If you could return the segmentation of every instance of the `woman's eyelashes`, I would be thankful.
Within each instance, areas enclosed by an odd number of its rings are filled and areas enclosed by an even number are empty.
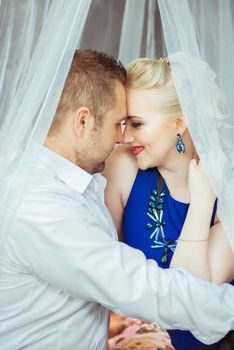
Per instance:
[[[131,127],[136,128],[140,128],[142,124],[143,125],[144,124],[138,121],[131,121],[130,124]]]
[[[132,119],[134,118],[130,118],[125,121],[126,122],[126,126],[128,126],[134,128],[140,128],[143,124],[143,122],[138,120]]]
[[[144,123],[142,119],[143,118],[138,117],[130,116],[125,119],[125,121],[126,127],[138,129],[136,128],[140,128],[143,124],[144,126]]]

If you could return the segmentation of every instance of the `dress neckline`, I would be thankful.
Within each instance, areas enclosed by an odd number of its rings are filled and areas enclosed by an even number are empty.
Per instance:
[[[169,200],[179,205],[184,207],[188,207],[190,203],[186,203],[178,200],[171,196],[171,195],[165,180],[160,174],[161,178],[162,177],[163,181],[163,189],[166,193]],[[155,168],[155,169],[157,173],[157,177],[159,176],[159,172],[157,168]]]

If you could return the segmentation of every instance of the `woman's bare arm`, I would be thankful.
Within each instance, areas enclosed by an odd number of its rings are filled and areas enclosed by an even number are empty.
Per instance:
[[[214,282],[219,283],[231,281],[234,277],[234,256],[221,224],[218,222],[210,228],[211,219],[214,203],[214,196],[209,188],[209,183],[200,166],[195,165],[195,168],[190,168],[190,177],[191,201],[189,209],[170,267],[178,267],[183,268],[191,272],[198,277]]]

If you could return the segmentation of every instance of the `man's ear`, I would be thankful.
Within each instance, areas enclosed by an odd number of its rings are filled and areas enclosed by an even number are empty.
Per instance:
[[[80,138],[84,137],[87,132],[91,132],[90,131],[94,126],[94,117],[90,109],[91,108],[85,107],[87,106],[82,106],[75,112],[75,116],[73,121],[73,125],[74,131],[78,138]]]
[[[183,115],[181,115],[176,118],[175,126],[176,130],[176,134],[179,133],[180,135],[184,135],[183,134],[187,129],[187,123]]]

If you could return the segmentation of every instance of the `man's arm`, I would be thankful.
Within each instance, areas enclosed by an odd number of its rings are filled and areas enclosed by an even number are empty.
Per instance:
[[[44,211],[38,218],[38,225],[34,225],[36,230],[30,232],[30,236],[23,233],[30,231],[25,229],[32,217],[32,213],[12,226],[15,233],[15,238],[20,240],[21,253],[23,258],[34,272],[43,279],[49,281],[50,284],[74,297],[79,297],[89,301],[95,301],[120,314],[150,321],[155,321],[165,328],[185,329],[189,330],[199,339],[205,343],[214,343],[226,334],[229,330],[234,328],[234,290],[232,286],[228,285],[217,286],[200,280],[182,270],[172,269],[163,270],[152,260],[146,260],[143,253],[115,240],[108,231],[108,226],[103,225],[95,214],[81,205],[77,206],[76,210],[70,208],[69,202],[65,205],[57,202],[53,215],[48,211],[49,199],[41,205]],[[21,231],[24,237],[19,236]],[[51,214],[46,215],[47,211]]]

